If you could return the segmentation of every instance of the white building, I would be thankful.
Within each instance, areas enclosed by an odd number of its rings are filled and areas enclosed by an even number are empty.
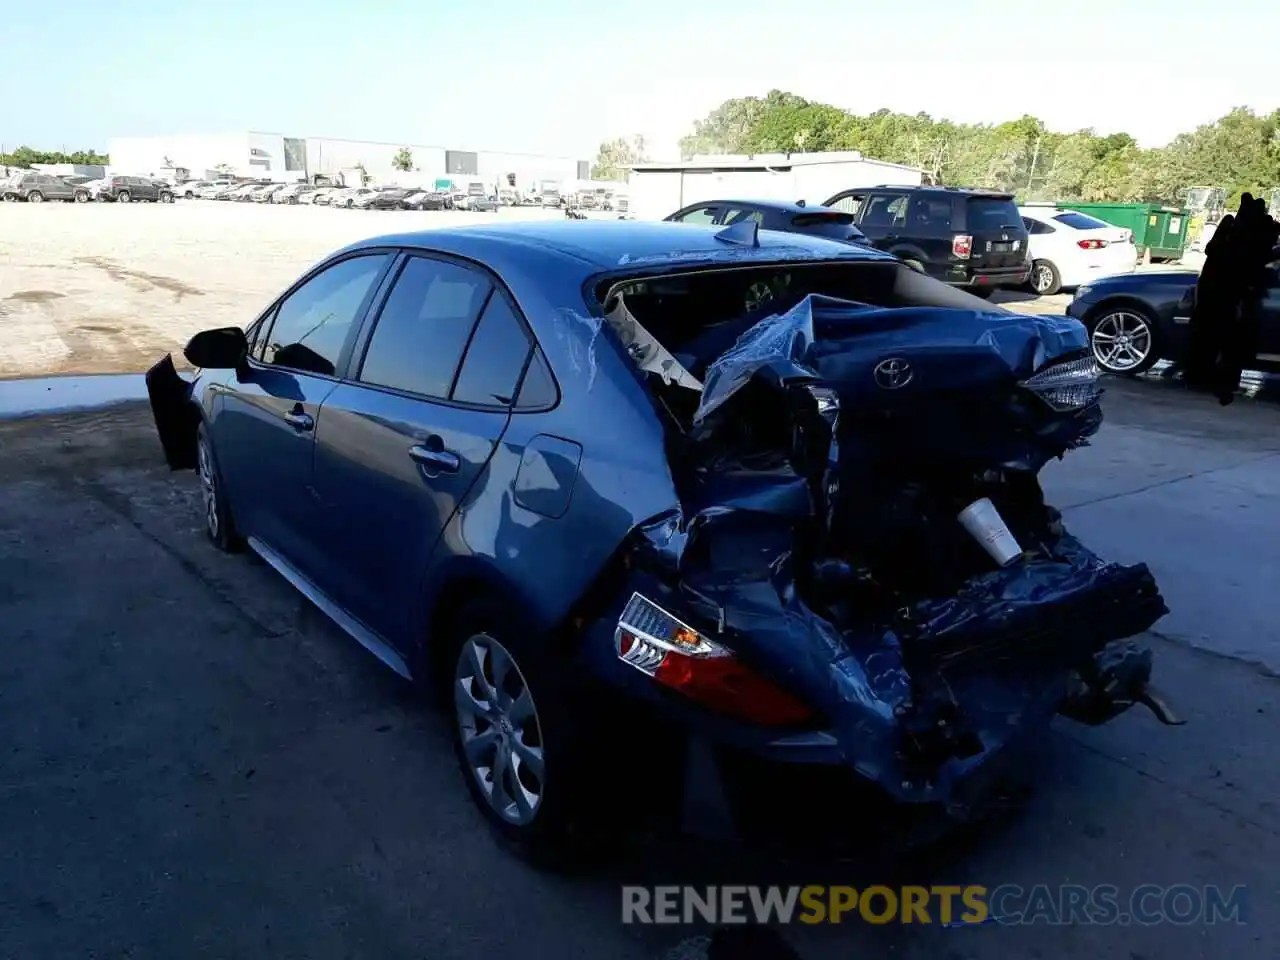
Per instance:
[[[111,174],[208,179],[225,174],[288,182],[363,167],[374,182],[394,182],[397,177],[419,181],[426,177],[475,178],[493,186],[514,175],[518,187],[539,180],[569,180],[585,175],[590,162],[567,157],[530,154],[451,150],[442,146],[323,138],[296,138],[270,133],[244,131],[221,134],[185,134],[166,136],[113,138],[109,144]],[[409,150],[412,166],[407,177],[393,165],[402,148]]]
[[[919,185],[924,173],[917,168],[865,158],[858,151],[780,154],[696,156],[689,161],[643,163],[632,166],[628,186],[631,215],[639,219],[659,220],[691,203],[717,199],[803,200],[809,204],[819,204],[844,188],[885,184]]]

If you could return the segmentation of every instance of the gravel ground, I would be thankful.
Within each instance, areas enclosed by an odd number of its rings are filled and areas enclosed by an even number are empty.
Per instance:
[[[382,233],[506,219],[559,218],[561,213],[533,208],[505,209],[494,215],[456,212],[354,211],[191,200],[171,205],[0,204],[0,378],[49,374],[141,372],[164,353],[177,350],[199,329],[244,324],[310,265],[344,244]],[[1066,293],[1044,299],[1013,291],[1000,291],[993,299],[1030,312],[1062,312],[1071,298]]]
[[[199,329],[248,323],[269,300],[314,262],[347,243],[377,234],[515,217],[557,216],[531,207],[485,215],[461,212],[351,211],[324,208],[193,201],[170,205],[0,204],[0,378],[59,373],[140,372],[165,353],[179,348]]]

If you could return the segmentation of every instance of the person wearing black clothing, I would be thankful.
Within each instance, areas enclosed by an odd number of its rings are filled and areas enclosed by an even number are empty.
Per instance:
[[[1256,359],[1261,306],[1267,283],[1267,265],[1280,254],[1280,224],[1268,214],[1264,201],[1245,192],[1237,214],[1225,216],[1206,248],[1206,259],[1196,289],[1196,297],[1190,325],[1190,339],[1185,367],[1185,381],[1190,388],[1212,393],[1224,405],[1232,402],[1242,374]]]

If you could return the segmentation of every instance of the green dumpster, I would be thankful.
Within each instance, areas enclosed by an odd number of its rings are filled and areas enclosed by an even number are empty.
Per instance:
[[[1058,203],[1056,208],[1074,210],[1096,217],[1112,225],[1132,230],[1139,257],[1159,261],[1181,259],[1186,246],[1190,216],[1187,209],[1151,203],[1083,202],[1081,203]]]

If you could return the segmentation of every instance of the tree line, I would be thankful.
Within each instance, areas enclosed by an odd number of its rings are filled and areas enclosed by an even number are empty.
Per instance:
[[[1280,185],[1280,109],[1264,116],[1240,106],[1216,121],[1180,135],[1164,147],[1143,148],[1127,133],[1100,135],[1090,128],[1066,133],[1048,130],[1042,120],[1029,115],[997,124],[963,124],[921,113],[910,115],[881,110],[864,116],[775,89],[765,96],[729,99],[712,111],[679,144],[684,160],[698,154],[745,154],[857,150],[867,157],[921,168],[928,183],[1010,190],[1023,200],[1183,202],[1185,189],[1193,186],[1222,187],[1233,210],[1245,191],[1268,198]],[[643,160],[643,142],[623,139],[603,143],[596,168],[615,175],[623,164]]]
[[[109,156],[92,150],[85,150],[66,153],[59,151],[40,151],[27,146],[20,146],[11,152],[0,151],[0,165],[28,169],[35,164],[55,164],[68,163],[86,165],[108,165]]]

